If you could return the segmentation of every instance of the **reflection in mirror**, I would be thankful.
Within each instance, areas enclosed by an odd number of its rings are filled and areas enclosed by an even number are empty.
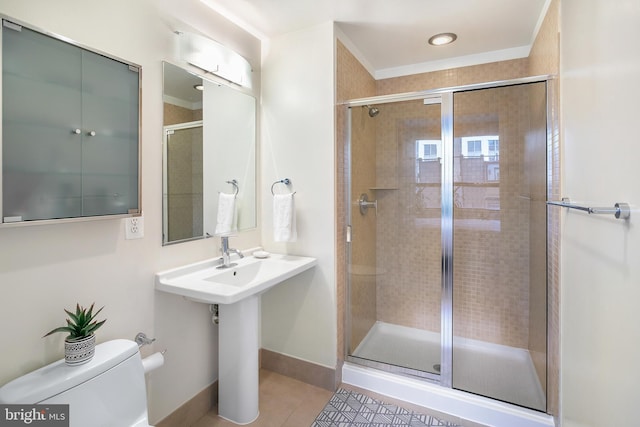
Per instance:
[[[167,242],[171,242],[188,239],[204,235],[203,228],[203,139],[202,120],[197,121],[165,126],[163,181],[165,198],[164,215],[165,220],[163,233]]]
[[[250,95],[217,82],[210,81],[169,63],[163,63],[164,75],[163,207],[163,244],[192,240],[214,235],[217,221],[219,193],[233,193],[237,190],[228,181],[237,180],[238,192],[236,199],[237,230],[241,231],[256,227],[256,216],[255,99]]]

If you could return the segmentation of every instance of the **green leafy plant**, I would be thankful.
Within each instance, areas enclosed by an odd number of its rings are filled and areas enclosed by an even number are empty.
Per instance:
[[[106,322],[106,319],[99,322],[93,319],[102,311],[103,307],[93,313],[94,306],[95,302],[88,309],[77,304],[75,313],[65,309],[64,310],[69,317],[66,321],[68,326],[62,326],[54,329],[43,336],[45,337],[58,332],[66,332],[69,334],[66,339],[71,341],[80,339],[91,335]]]

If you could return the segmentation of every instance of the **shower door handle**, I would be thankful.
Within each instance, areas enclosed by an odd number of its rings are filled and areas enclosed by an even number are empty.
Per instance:
[[[346,243],[351,243],[352,239],[352,229],[351,225],[347,225],[346,230]]]

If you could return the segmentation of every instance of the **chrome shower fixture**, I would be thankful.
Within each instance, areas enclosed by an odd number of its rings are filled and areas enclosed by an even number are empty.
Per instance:
[[[379,110],[379,109],[370,105],[366,105],[362,107],[368,109],[368,113],[370,117],[374,117],[378,115],[380,111]]]

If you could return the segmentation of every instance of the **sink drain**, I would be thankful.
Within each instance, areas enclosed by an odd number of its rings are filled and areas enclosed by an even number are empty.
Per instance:
[[[441,368],[441,364],[434,364],[433,366],[433,370],[436,372],[440,372]]]

